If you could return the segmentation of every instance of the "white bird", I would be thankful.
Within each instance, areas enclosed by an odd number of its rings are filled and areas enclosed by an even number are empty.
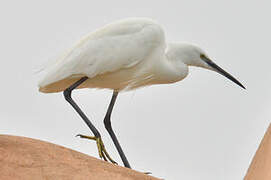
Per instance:
[[[184,79],[188,74],[189,66],[195,66],[215,71],[223,75],[245,89],[243,85],[232,76],[215,64],[202,49],[195,45],[186,43],[166,43],[163,28],[156,22],[150,19],[144,18],[130,18],[118,21],[107,25],[89,34],[83,38],[72,48],[52,65],[46,69],[47,75],[39,82],[39,91],[46,93],[51,93],[64,91],[65,98],[73,107],[87,124],[93,133],[95,137],[79,135],[81,137],[96,140],[100,157],[106,160],[108,159],[115,164],[106,151],[99,132],[80,109],[71,97],[72,90],[83,88],[105,88],[113,90],[113,95],[104,120],[105,126],[109,133],[118,151],[125,166],[131,168],[112,129],[110,118],[115,101],[119,92],[134,89],[148,85],[173,83]]]

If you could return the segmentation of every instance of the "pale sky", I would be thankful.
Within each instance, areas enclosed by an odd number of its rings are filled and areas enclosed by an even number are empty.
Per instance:
[[[18,1],[12,0],[6,1],[2,0],[0,4],[0,19],[1,25],[0,34],[1,62],[0,80],[2,85],[0,97],[0,114],[1,124],[0,133],[31,137],[55,143],[93,156],[98,157],[96,143],[74,137],[78,133],[92,135],[90,131],[73,109],[64,99],[62,93],[50,94],[43,94],[38,92],[37,83],[40,77],[35,71],[49,60],[53,60],[69,48],[84,35],[109,22],[128,17],[147,17],[155,19],[164,27],[167,41],[190,42],[197,44],[204,49],[215,62],[242,82],[248,89],[244,90],[217,73],[198,68],[191,68],[189,76],[183,81],[169,85],[158,85],[120,94],[112,115],[112,124],[129,161],[133,168],[143,172],[150,171],[154,176],[170,180],[178,179],[193,180],[239,180],[243,178],[271,118],[271,100],[270,42],[271,38],[270,11],[270,1],[264,0],[254,1],[242,0],[218,1],[212,0],[198,1],[194,0],[174,1],[141,0],[131,1],[110,1],[102,0],[96,1],[32,0]],[[113,144],[103,125],[103,118],[111,97],[111,91],[105,90],[91,90],[87,89],[74,92],[74,96],[76,100],[102,134],[105,145],[113,157],[121,164],[121,161]]]

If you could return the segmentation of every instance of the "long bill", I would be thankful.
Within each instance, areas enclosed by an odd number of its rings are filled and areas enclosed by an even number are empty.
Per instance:
[[[238,80],[231,75],[216,64],[213,61],[206,57],[203,57],[203,60],[211,67],[217,72],[222,75],[229,79],[244,89],[246,89]]]

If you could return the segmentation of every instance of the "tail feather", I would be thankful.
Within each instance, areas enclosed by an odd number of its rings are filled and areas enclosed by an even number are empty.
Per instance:
[[[68,88],[69,87],[81,78],[83,77],[83,76],[81,77],[75,77],[73,78],[69,77],[53,83],[43,86],[39,86],[39,91],[45,93],[54,93],[61,92]],[[80,89],[80,86],[79,87]]]

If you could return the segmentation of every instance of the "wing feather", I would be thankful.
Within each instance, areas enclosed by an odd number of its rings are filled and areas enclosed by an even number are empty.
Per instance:
[[[148,55],[154,51],[157,46],[165,46],[164,33],[161,27],[155,22],[148,19],[136,18],[134,19],[129,19],[116,22],[108,25],[88,35],[81,40],[60,59],[54,64],[46,70],[47,73],[44,78],[40,81],[39,86],[42,87],[56,82],[72,76],[83,75],[87,76],[91,78],[104,73],[116,71],[123,68],[130,68],[143,61],[148,57]]]

